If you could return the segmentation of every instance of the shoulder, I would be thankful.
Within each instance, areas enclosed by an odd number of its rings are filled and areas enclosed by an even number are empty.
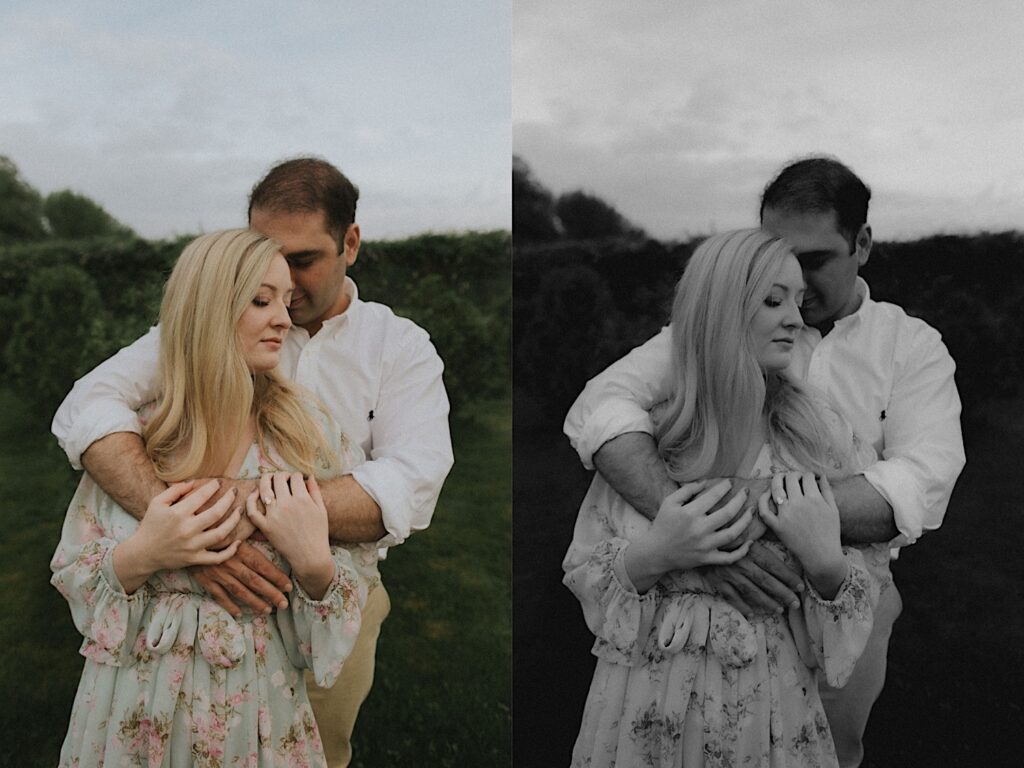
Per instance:
[[[428,332],[411,320],[395,313],[391,307],[377,302],[360,301],[354,305],[353,323],[360,340],[371,342],[385,361],[413,358],[430,358],[438,357]]]
[[[922,355],[927,356],[948,354],[940,332],[924,320],[907,313],[902,307],[889,302],[869,300],[863,308],[862,318],[866,331],[874,343],[881,344],[886,341],[893,347],[892,351],[898,358]]]
[[[415,338],[424,340],[429,339],[429,335],[426,331],[411,320],[395,313],[392,308],[382,303],[361,300],[353,306],[353,316],[356,324],[363,328],[370,329],[380,334],[398,339]]]

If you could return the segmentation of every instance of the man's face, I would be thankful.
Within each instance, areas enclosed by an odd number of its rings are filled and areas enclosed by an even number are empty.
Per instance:
[[[867,262],[871,245],[871,230],[866,223],[856,235],[853,253],[848,239],[840,232],[836,212],[797,212],[768,208],[762,215],[762,227],[773,234],[785,238],[792,246],[802,268],[806,289],[801,309],[804,322],[825,334],[830,330],[836,321],[853,313],[860,306],[856,290],[856,279],[859,267]]]
[[[279,212],[256,208],[251,214],[250,225],[253,229],[277,241],[282,247],[282,253],[288,262],[294,287],[289,312],[294,323],[304,328],[312,335],[320,329],[324,321],[345,311],[350,301],[343,289],[347,268],[356,261],[360,241],[358,224],[351,224],[344,234],[341,254],[338,245],[328,230],[324,212]]]

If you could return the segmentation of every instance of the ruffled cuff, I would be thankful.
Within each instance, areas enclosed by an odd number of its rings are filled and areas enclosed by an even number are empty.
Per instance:
[[[861,552],[853,549],[844,549],[844,556],[848,565],[848,572],[834,599],[826,601],[805,578],[806,594],[802,609],[802,617],[806,625],[809,650],[818,666],[824,673],[828,684],[839,688],[847,681],[866,645],[873,626],[873,612],[879,596],[879,583],[868,571]]]
[[[630,583],[624,584],[618,575],[626,573],[622,561],[628,540],[617,538],[600,542],[579,566],[568,571],[562,581],[579,598],[587,625],[598,641],[594,652],[610,662],[633,666],[639,661],[657,608],[656,588],[643,595],[638,594]]]
[[[54,573],[51,582],[68,601],[76,627],[85,638],[81,653],[93,661],[114,666],[125,666],[129,661],[134,640],[139,631],[146,605],[146,595],[144,586],[131,595],[126,594],[113,568],[112,554],[117,542],[110,539],[98,539],[89,542],[82,548],[75,559]]]
[[[361,626],[361,612],[373,582],[357,565],[348,549],[334,547],[335,574],[322,599],[314,600],[295,579],[288,610],[277,612],[278,625],[290,655],[297,651],[297,657],[292,660],[312,670],[314,678],[320,687],[331,687],[340,673],[344,662],[352,650]]]

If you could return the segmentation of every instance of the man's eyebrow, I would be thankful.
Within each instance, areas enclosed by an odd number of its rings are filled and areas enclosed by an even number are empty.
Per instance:
[[[820,250],[811,250],[798,252],[795,254],[798,259],[809,258],[826,257],[832,255],[832,251],[825,249]]]
[[[303,251],[299,251],[283,254],[286,260],[310,258],[316,257],[320,255],[320,251],[316,250],[305,250]]]

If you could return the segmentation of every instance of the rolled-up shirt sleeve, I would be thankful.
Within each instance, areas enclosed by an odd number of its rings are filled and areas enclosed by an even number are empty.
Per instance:
[[[50,428],[75,469],[82,469],[81,456],[94,441],[116,432],[128,432],[141,433],[141,425],[136,414],[138,408],[156,397],[158,389],[159,329],[153,326],[148,333],[101,364],[77,382],[56,412]]]
[[[564,431],[586,468],[593,469],[593,455],[609,440],[630,432],[654,433],[649,409],[670,396],[671,348],[671,330],[667,325],[661,332],[613,364],[589,381],[569,411],[564,423]]]
[[[400,352],[388,362],[372,424],[372,445],[369,460],[352,470],[352,476],[380,507],[388,536],[379,543],[383,546],[401,543],[413,532],[425,529],[429,526],[443,483],[454,462],[448,421],[449,403],[442,381],[443,364],[424,330],[409,324]]]
[[[912,543],[925,531],[940,528],[956,481],[965,463],[965,459],[960,420],[961,404],[954,380],[955,365],[938,332],[922,323],[917,325],[901,342],[895,363],[897,369],[883,427],[884,443],[881,460],[864,470],[864,476],[893,508],[896,527]]]

